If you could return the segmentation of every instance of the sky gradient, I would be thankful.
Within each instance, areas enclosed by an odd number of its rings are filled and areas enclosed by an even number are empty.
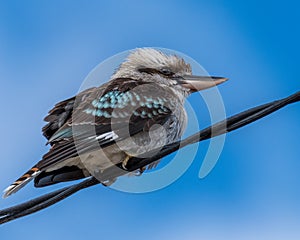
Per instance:
[[[228,77],[230,81],[219,87],[228,116],[253,106],[292,94],[300,89],[298,67],[300,50],[299,45],[300,39],[298,2],[289,0],[283,2],[265,1],[169,1],[36,1],[0,1],[0,62],[1,96],[0,107],[2,111],[0,129],[1,152],[0,189],[3,189],[38,161],[48,148],[41,133],[44,117],[56,102],[73,96],[79,89],[82,82],[90,71],[103,60],[122,51],[139,47],[160,47],[172,49],[185,53],[200,63],[210,74]],[[52,207],[35,214],[1,226],[0,239],[20,239],[27,235],[31,240],[42,239],[162,239],[274,239],[300,239],[299,145],[300,113],[299,107],[296,103],[251,125],[227,135],[224,149],[216,166],[206,178],[198,179],[198,173],[209,142],[201,143],[196,158],[184,175],[168,187],[151,193],[137,194],[126,193],[99,186],[84,190]],[[11,197],[0,201],[0,208],[7,207],[63,186],[58,185],[36,190],[31,184]],[[202,99],[197,95],[189,99],[197,114],[201,128],[209,125],[209,116]]]

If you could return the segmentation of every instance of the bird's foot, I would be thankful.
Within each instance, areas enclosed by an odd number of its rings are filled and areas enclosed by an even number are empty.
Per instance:
[[[128,170],[126,166],[131,157],[132,156],[128,155],[126,157],[122,162],[122,167],[124,170]]]

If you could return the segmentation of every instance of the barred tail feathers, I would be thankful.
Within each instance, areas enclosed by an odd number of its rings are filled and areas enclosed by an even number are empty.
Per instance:
[[[41,172],[40,171],[37,167],[33,167],[22,176],[9,186],[3,191],[3,198],[6,198],[12,194],[16,192],[26,185],[28,183]]]

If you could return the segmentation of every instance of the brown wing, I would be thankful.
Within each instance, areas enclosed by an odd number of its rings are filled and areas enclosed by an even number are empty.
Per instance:
[[[81,101],[85,98],[92,92],[93,92],[95,88],[91,88],[82,92],[78,95],[65,100],[58,103],[54,106],[54,108],[49,111],[47,116],[44,119],[44,121],[49,122],[42,128],[42,132],[48,141],[62,126],[63,126],[69,121],[71,121],[73,109],[74,109],[75,102],[77,103]]]
[[[116,79],[99,88],[94,88],[76,97],[60,103],[50,112],[46,119],[51,120],[48,124],[53,126],[51,134],[46,133],[52,147],[48,153],[43,156],[43,160],[36,165],[42,170],[57,163],[90,151],[98,149],[99,145],[102,147],[136,134],[142,131],[148,131],[153,124],[164,124],[172,114],[172,109],[176,105],[172,99],[176,99],[173,92],[165,90],[161,86],[153,84],[146,84],[143,82],[130,79]],[[72,104],[72,111],[68,113],[68,109]],[[74,138],[76,139],[76,145],[75,147]]]

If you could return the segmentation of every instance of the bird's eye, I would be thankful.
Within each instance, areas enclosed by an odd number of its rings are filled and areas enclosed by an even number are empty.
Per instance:
[[[175,74],[169,69],[163,68],[165,69],[162,69],[160,70],[161,74],[165,75],[166,76],[171,76]]]

